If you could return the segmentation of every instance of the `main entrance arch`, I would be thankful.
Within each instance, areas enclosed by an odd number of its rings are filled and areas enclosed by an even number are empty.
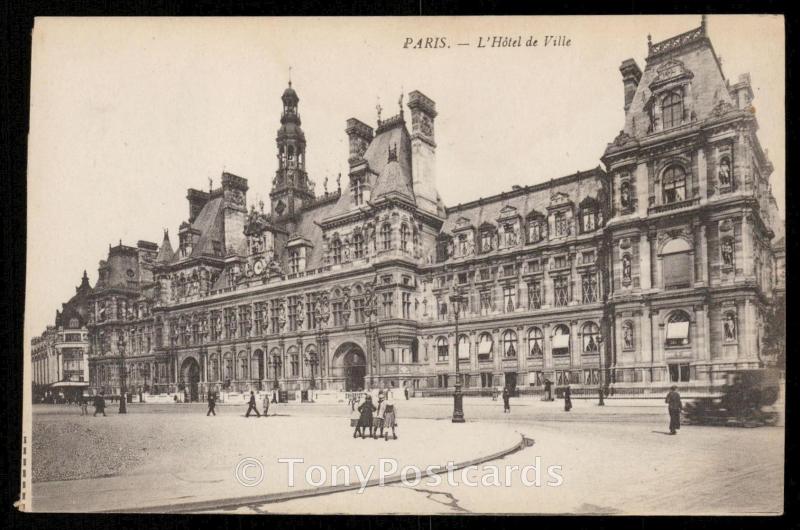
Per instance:
[[[183,362],[181,366],[182,383],[187,392],[188,399],[193,402],[199,400],[199,395],[198,390],[200,378],[200,366],[196,359],[192,357],[187,357]]]
[[[332,376],[342,382],[345,391],[354,391],[363,390],[365,386],[366,367],[366,356],[360,346],[351,342],[347,342],[338,347],[332,361]]]

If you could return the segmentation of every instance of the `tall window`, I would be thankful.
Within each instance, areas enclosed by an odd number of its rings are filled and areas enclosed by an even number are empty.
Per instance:
[[[568,278],[565,276],[561,276],[559,277],[555,277],[553,281],[554,286],[555,306],[564,306],[568,305],[569,299],[569,291]]]
[[[516,333],[512,330],[506,330],[503,334],[502,339],[503,343],[502,345],[504,357],[511,358],[516,357],[516,347],[517,337]]]
[[[459,360],[468,360],[470,357],[470,345],[469,338],[465,335],[461,335],[458,340],[457,347],[457,355]]]
[[[597,275],[594,273],[590,273],[582,276],[582,303],[594,303],[598,301],[598,290]]]
[[[489,315],[492,309],[492,293],[491,289],[486,291],[480,291],[480,309],[481,315]]]
[[[357,207],[363,204],[363,182],[359,177],[353,180],[351,187],[354,203]]]
[[[407,293],[403,292],[402,295],[402,317],[405,319],[411,319],[411,293]]]
[[[300,372],[299,354],[293,352],[290,356],[290,361],[291,377],[298,377]]]
[[[559,212],[555,214],[555,231],[557,237],[566,236],[570,233],[569,227],[569,223],[567,217],[566,212]]]
[[[543,354],[544,340],[544,336],[542,330],[537,327],[529,329],[528,335],[529,351],[530,356],[537,357],[541,357]]]
[[[296,296],[290,296],[288,299],[288,323],[290,331],[295,331],[297,328],[297,318],[298,300]]]
[[[690,318],[684,311],[676,311],[669,316],[666,327],[666,346],[684,346],[690,344]]]
[[[691,263],[690,248],[688,242],[681,238],[677,238],[668,242],[662,249],[662,262],[663,280],[665,289],[678,289],[691,287]]]
[[[333,316],[333,320],[334,326],[343,326],[342,302],[334,302],[331,304],[331,308]]]
[[[686,175],[684,170],[679,166],[671,166],[664,171],[663,178],[663,197],[664,203],[672,203],[684,201],[686,198]]]
[[[595,353],[599,352],[599,335],[600,337],[599,327],[596,323],[590,322],[585,324],[582,331],[583,339],[583,353]]]
[[[391,250],[391,227],[388,223],[384,223],[381,228],[381,234],[382,246],[383,250]]]
[[[590,232],[595,230],[596,226],[596,218],[595,213],[593,208],[588,207],[582,209],[582,216],[583,232]]]
[[[408,248],[409,230],[407,224],[403,223],[400,228],[400,247],[403,252],[408,252]]]
[[[481,252],[488,252],[493,249],[494,233],[490,230],[483,230],[481,233]]]
[[[569,328],[562,324],[555,327],[553,332],[552,341],[552,352],[554,356],[563,355],[569,355],[570,351],[570,333]]]
[[[528,232],[527,232],[529,244],[539,242],[542,238],[542,234],[541,225],[540,221],[536,220],[532,220],[528,222]]]
[[[313,295],[307,295],[306,308],[306,319],[308,330],[316,329],[316,305],[317,303]]]
[[[674,127],[681,124],[683,116],[683,103],[681,95],[679,93],[673,92],[665,97],[662,101],[662,114],[663,128],[665,129]]]
[[[513,312],[516,307],[516,289],[512,286],[503,286],[503,307],[505,312]]]
[[[383,316],[386,318],[391,318],[393,315],[392,307],[393,305],[393,296],[392,292],[382,293]]]
[[[353,237],[354,259],[362,259],[364,256],[364,239],[362,233],[356,233]]]
[[[542,294],[541,281],[536,280],[528,283],[528,309],[540,309],[542,302]]]
[[[449,357],[449,349],[446,337],[439,337],[436,342],[437,356],[437,361],[442,362],[447,361]]]
[[[289,258],[290,272],[293,274],[298,274],[300,267],[300,260],[299,253],[295,248],[294,250],[290,250],[289,254]]]
[[[480,335],[478,343],[478,360],[490,360],[492,355],[493,345],[493,341],[492,337],[489,333],[485,332]]]
[[[690,365],[687,363],[682,363],[678,364],[669,364],[669,373],[671,382],[686,382],[690,381]]]
[[[333,264],[340,264],[342,261],[342,244],[338,237],[333,240],[331,247],[331,252],[332,260]]]
[[[280,332],[280,320],[279,316],[280,312],[280,305],[278,300],[271,300],[271,311],[270,316],[271,330],[274,335]]]

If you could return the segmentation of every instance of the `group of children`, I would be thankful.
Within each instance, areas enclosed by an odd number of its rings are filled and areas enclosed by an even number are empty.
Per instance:
[[[389,436],[388,430],[391,428],[393,439],[397,439],[396,430],[396,407],[393,400],[387,398],[383,391],[379,391],[377,405],[373,403],[372,395],[365,393],[364,399],[358,407],[359,416],[355,421],[355,430],[353,434],[353,438],[361,437],[363,439],[368,436],[374,439],[381,438],[388,442]]]

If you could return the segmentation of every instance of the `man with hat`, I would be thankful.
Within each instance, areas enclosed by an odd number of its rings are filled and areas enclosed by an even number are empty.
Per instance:
[[[680,429],[680,418],[682,406],[680,395],[677,391],[677,385],[672,385],[669,392],[666,397],[665,401],[668,405],[668,409],[670,417],[670,423],[669,427],[671,435],[675,435],[676,431]]]
[[[358,408],[360,415],[353,436],[355,438],[359,436],[363,439],[365,438],[365,432],[368,427],[369,429],[369,436],[373,437],[373,428],[372,423],[373,417],[373,413],[376,409],[372,402],[372,397],[367,393],[364,401]]]

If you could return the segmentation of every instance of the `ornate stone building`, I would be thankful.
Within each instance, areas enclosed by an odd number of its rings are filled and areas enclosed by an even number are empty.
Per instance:
[[[408,387],[431,393],[452,391],[458,361],[466,393],[506,384],[525,390],[539,390],[546,379],[594,392],[603,383],[623,394],[659,391],[673,382],[702,392],[719,380],[718,372],[759,366],[762,313],[771,298],[777,272],[771,243],[780,223],[768,183],[772,167],[758,141],[749,77],[731,85],[724,77],[703,23],[700,28],[649,46],[644,72],[631,60],[622,62],[625,126],[601,157],[606,165],[453,207],[444,207],[436,188],[436,104],[417,90],[400,99],[398,115],[378,120],[375,128],[355,118],[347,120],[349,173],[338,177],[335,191],[316,195],[305,168],[307,146],[300,119],[298,94],[290,85],[283,94],[270,208],[247,204],[248,180],[225,172],[218,188],[188,191],[189,217],[180,227],[175,251],[166,233],[160,247],[148,242],[112,248],[88,303],[92,386],[116,393],[122,362],[131,388],[162,392],[184,391],[193,400],[212,390]],[[455,289],[465,296],[457,309],[449,299]]]

